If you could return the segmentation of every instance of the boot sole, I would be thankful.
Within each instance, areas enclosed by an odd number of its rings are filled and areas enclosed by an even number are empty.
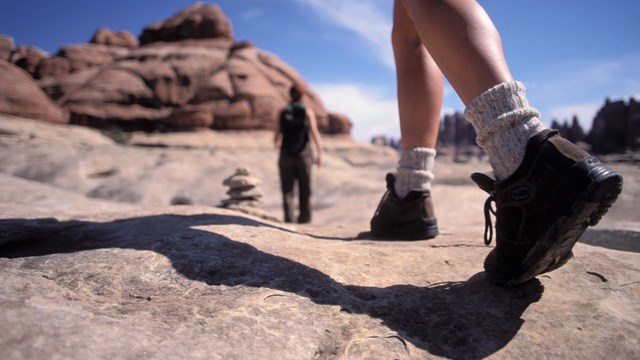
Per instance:
[[[405,224],[401,227],[396,227],[390,230],[384,231],[372,229],[370,235],[375,240],[402,241],[411,241],[426,240],[434,238],[439,235],[439,233],[437,225],[427,225],[422,222],[419,223]]]
[[[522,268],[526,270],[518,277],[506,280],[501,276],[489,276],[490,280],[501,285],[511,286],[523,283],[532,279],[539,275],[559,268],[569,261],[572,256],[572,249],[588,226],[595,226],[607,212],[610,207],[616,200],[622,189],[623,181],[622,177],[593,158],[588,158],[573,165],[571,171],[579,173],[584,180],[585,175],[590,182],[575,200],[564,216],[560,216],[557,220],[534,246],[525,259]]]

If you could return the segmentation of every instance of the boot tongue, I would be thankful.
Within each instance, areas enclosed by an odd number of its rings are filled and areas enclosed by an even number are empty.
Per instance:
[[[476,172],[471,175],[471,179],[484,191],[490,194],[494,191],[494,185],[496,181],[492,176],[492,173],[480,173]]]

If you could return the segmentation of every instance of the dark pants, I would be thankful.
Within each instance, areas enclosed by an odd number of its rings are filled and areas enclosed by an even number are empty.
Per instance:
[[[295,207],[294,200],[294,187],[297,180],[298,185],[299,205],[299,212],[298,223],[306,223],[310,222],[311,218],[310,195],[311,197],[311,175],[312,161],[310,149],[308,148],[299,155],[295,156],[281,152],[278,164],[280,175],[283,200],[284,222],[292,222],[294,218],[294,211]]]

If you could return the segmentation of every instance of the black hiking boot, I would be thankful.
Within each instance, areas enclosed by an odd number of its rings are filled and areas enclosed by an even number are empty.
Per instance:
[[[572,248],[588,226],[596,225],[616,199],[622,188],[623,178],[602,164],[599,160],[558,135],[557,131],[545,130],[531,137],[527,145],[523,161],[514,174],[499,182],[484,174],[474,173],[471,178],[490,196],[485,203],[485,244],[490,245],[493,235],[493,228],[490,217],[492,212],[496,217],[496,246],[485,259],[484,267],[489,280],[500,285],[515,285],[526,282],[538,275],[562,267],[572,256]]]
[[[383,196],[370,222],[371,228],[371,235],[375,238],[393,240],[421,240],[433,238],[438,235],[437,220],[435,217],[430,191],[411,191],[404,198],[399,199],[394,190],[395,178],[394,174],[389,173],[386,177],[387,186],[387,190]]]

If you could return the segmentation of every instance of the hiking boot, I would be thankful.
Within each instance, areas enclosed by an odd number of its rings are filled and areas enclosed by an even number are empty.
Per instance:
[[[496,215],[496,246],[485,259],[484,267],[489,280],[500,285],[516,285],[527,281],[540,274],[559,268],[571,258],[573,247],[588,226],[596,225],[616,199],[622,188],[623,178],[602,164],[599,160],[558,135],[558,131],[544,130],[529,139],[523,161],[514,174],[499,182],[485,174],[474,173],[471,178],[490,196],[485,203],[485,243],[489,246],[493,237],[493,227],[491,223],[491,214]]]
[[[389,173],[386,177],[387,186],[387,190],[383,196],[370,222],[371,228],[371,235],[376,238],[394,240],[414,240],[429,239],[438,235],[437,222],[434,212],[430,191],[410,191],[404,198],[400,199],[395,192],[394,186],[396,178],[394,174]]]

